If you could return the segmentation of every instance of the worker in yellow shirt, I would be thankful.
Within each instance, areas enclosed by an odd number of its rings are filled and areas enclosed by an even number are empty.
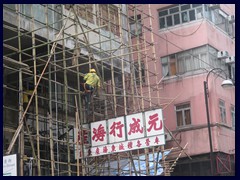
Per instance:
[[[94,69],[90,69],[90,72],[85,75],[84,77],[85,83],[83,83],[83,85],[85,93],[85,99],[87,111],[89,112],[88,109],[89,111],[89,106],[92,93],[96,90],[99,90],[100,86],[100,79],[96,73],[96,70]]]
[[[29,100],[33,92],[33,90],[28,90],[24,92],[23,93],[23,106],[24,112],[29,102]],[[25,116],[26,118],[26,122],[27,120],[29,115],[27,112]]]

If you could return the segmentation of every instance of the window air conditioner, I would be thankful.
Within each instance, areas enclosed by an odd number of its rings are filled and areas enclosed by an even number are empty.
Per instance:
[[[208,6],[212,9],[220,9],[220,4],[211,4]]]
[[[231,56],[226,59],[226,63],[229,64],[235,63],[235,56]]]
[[[233,15],[229,15],[228,18],[229,23],[234,23],[235,21],[235,16]]]
[[[169,133],[165,133],[165,141],[169,141],[173,138],[172,137]]]
[[[226,51],[218,51],[217,56],[218,59],[223,59],[228,57],[228,52]]]

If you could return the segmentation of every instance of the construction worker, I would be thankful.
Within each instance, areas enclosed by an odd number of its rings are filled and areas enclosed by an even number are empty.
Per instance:
[[[23,108],[25,112],[27,106],[29,102],[29,100],[31,96],[31,95],[33,92],[33,90],[28,90],[24,92],[23,93]],[[25,116],[26,120],[27,121],[29,115],[27,112]]]
[[[98,91],[100,87],[100,79],[96,73],[96,70],[94,69],[90,69],[90,72],[85,75],[84,77],[85,83],[83,83],[83,85],[85,93],[85,99],[87,111],[89,112],[88,109],[89,111],[89,106],[92,93],[96,90]]]

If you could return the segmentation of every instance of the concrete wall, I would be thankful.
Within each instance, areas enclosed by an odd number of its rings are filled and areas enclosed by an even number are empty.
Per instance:
[[[128,52],[127,48],[122,51],[118,49],[121,44],[121,40],[119,36],[117,36],[110,32],[104,30],[100,28],[95,24],[88,22],[88,23],[83,19],[79,17],[80,22],[84,25],[87,25],[88,28],[84,27],[84,31],[90,44],[94,44],[95,47],[91,46],[93,52],[97,52],[100,48],[103,52],[112,49],[116,49],[113,55],[117,56],[119,57],[114,58],[114,62],[113,65],[117,67],[121,64],[119,55],[123,54]],[[34,26],[34,29],[43,28],[40,30],[34,32],[41,37],[49,37],[49,40],[55,40],[58,33],[58,31],[56,31],[51,28],[50,27],[47,35],[47,28],[45,28],[43,24],[37,23],[39,22],[32,23],[29,18],[24,18],[26,17],[20,19],[20,24],[18,21],[17,14],[13,13],[6,9],[3,9],[3,20],[10,23],[15,25],[19,25],[23,29],[28,31],[32,31]],[[73,36],[76,32],[74,26],[69,26],[73,24],[72,20],[68,20],[66,25],[67,29],[64,32]],[[72,49],[75,47],[75,41],[71,38],[66,38],[64,41],[66,47]],[[110,54],[106,54],[102,56],[98,54],[94,54],[95,60],[100,60],[110,56]],[[122,33],[123,38],[123,43],[128,44],[128,35],[126,31]],[[127,21],[125,16],[122,16],[121,19],[123,28],[127,29]],[[81,53],[88,56],[88,50],[85,45],[81,47]],[[124,62],[124,70],[129,73],[130,71],[130,67],[129,63]],[[63,15],[68,16],[69,12],[67,9],[63,8]],[[123,5],[122,9],[123,13],[127,13],[126,6],[127,5]],[[84,37],[82,33],[77,37],[84,42]],[[77,33],[81,33],[82,31],[78,24],[77,29]],[[128,56],[124,56],[124,58],[127,62],[129,60]],[[101,41],[107,41],[108,42],[98,43]],[[64,24],[66,20],[62,21],[62,25]],[[71,18],[73,18],[73,13],[71,13]],[[57,43],[62,44],[62,40]],[[110,36],[113,40],[109,41]],[[95,29],[95,32],[94,32],[90,29]],[[96,8],[96,5],[93,6]],[[99,36],[98,31],[100,34]]]

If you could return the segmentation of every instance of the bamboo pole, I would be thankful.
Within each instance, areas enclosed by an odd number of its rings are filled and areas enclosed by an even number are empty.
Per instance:
[[[76,152],[75,152],[77,161],[77,176],[79,176],[80,169],[79,166],[79,138],[78,140],[79,134],[78,136],[79,132],[79,129],[80,131],[79,126],[79,119],[78,114],[77,99],[75,95],[76,112],[75,114],[76,118],[76,125],[75,123],[76,131],[77,135],[75,135],[76,139],[76,146],[75,151],[78,151]],[[80,141],[82,142],[81,139]]]
[[[54,166],[55,168],[54,163],[55,163],[54,160],[54,154],[53,143],[53,139],[52,124],[52,116],[51,118],[50,114],[48,114],[49,119],[49,123],[50,135],[50,149],[51,163],[51,175],[54,176]]]
[[[36,121],[36,125],[37,147],[37,162],[38,176],[41,176],[41,170],[40,153],[40,147],[39,130],[39,125],[38,108],[38,99],[37,90],[36,88],[35,94],[35,101]],[[36,58],[36,49],[34,48],[32,49],[32,53],[34,68],[34,86],[36,87],[37,85],[37,80],[36,73],[37,75],[36,63],[37,65]],[[35,27],[35,22],[33,13],[33,9],[31,5],[31,12],[32,20],[31,18],[32,24],[32,26],[31,27],[33,31]],[[32,39],[32,44],[34,47],[36,42],[35,39],[35,33],[33,32],[31,34],[32,36],[31,41]],[[30,106],[30,103],[29,104]],[[34,122],[34,119],[33,120]]]
[[[24,166],[23,158],[24,154],[24,133],[22,130],[19,137],[19,146],[18,151],[20,154],[20,176],[23,176]],[[22,71],[20,68],[19,73],[19,105],[20,103],[19,110],[19,125],[20,123],[20,117],[22,116],[23,108],[23,89],[22,75]],[[19,13],[20,9],[20,5],[15,4],[17,5],[15,5],[17,15],[18,29],[18,50],[21,50],[21,40],[20,35],[21,37],[20,24],[20,15]],[[22,60],[22,55],[20,52],[18,56],[19,57],[19,61],[21,64]]]
[[[48,116],[49,124],[50,142],[50,150],[51,168],[51,176],[53,176],[55,175],[54,170],[55,166],[54,151],[54,143],[53,132],[52,115],[52,100],[51,102],[52,96],[52,86],[51,82],[52,76],[51,78],[51,73],[49,73],[48,76],[49,95],[49,100],[48,98],[49,106],[49,111]],[[47,43],[48,41],[47,48],[47,52],[51,51],[50,50],[49,32],[49,24],[48,13],[48,9],[46,5],[45,9],[46,17],[45,17],[47,32]],[[49,72],[51,72],[51,64],[49,64],[48,71]]]

